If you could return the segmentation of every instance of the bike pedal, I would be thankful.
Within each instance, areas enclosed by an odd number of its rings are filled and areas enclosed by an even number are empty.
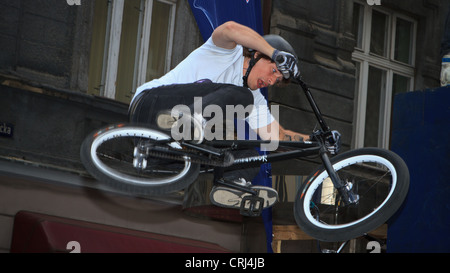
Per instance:
[[[261,215],[264,205],[264,198],[263,198],[256,196],[246,196],[242,198],[240,209],[240,214],[244,216],[257,217]]]

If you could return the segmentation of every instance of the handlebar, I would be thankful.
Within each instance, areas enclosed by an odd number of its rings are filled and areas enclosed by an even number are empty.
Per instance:
[[[340,133],[336,131],[332,131],[325,121],[319,109],[317,104],[314,99],[308,85],[302,80],[299,75],[299,77],[294,78],[292,82],[300,85],[304,92],[308,100],[320,126],[321,130],[317,130],[311,135],[310,139],[315,139],[323,144],[327,147],[329,151],[335,154],[339,151],[339,148],[341,144],[341,137]]]

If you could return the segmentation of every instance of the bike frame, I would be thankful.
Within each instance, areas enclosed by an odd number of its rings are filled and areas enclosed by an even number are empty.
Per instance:
[[[254,163],[259,165],[262,163],[268,163],[290,159],[314,155],[319,155],[324,167],[333,183],[334,186],[342,196],[345,203],[349,204],[354,203],[356,199],[347,185],[344,184],[335,171],[328,155],[328,151],[325,144],[326,137],[330,135],[331,131],[323,118],[318,106],[313,97],[312,93],[306,83],[297,78],[294,82],[299,84],[304,92],[307,99],[311,107],[320,126],[321,130],[315,132],[316,141],[280,141],[278,146],[290,147],[294,150],[267,154],[269,155],[263,155],[237,159],[234,164],[246,163],[247,164]],[[217,156],[221,156],[220,152],[211,147],[231,147],[235,149],[258,147],[262,144],[271,142],[263,140],[214,140],[207,143],[209,145],[183,143],[185,145],[198,150],[204,152]],[[220,177],[223,172],[219,167],[215,175]],[[247,189],[235,186],[241,190],[250,191]],[[214,182],[220,184],[225,184],[218,180]],[[225,185],[230,186],[230,184]]]

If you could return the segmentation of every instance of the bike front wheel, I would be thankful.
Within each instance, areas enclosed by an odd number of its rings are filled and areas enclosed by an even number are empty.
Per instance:
[[[346,241],[363,235],[375,229],[383,224],[398,210],[405,199],[409,188],[409,172],[406,164],[399,156],[390,151],[378,148],[362,148],[341,154],[331,159],[332,164],[340,179],[358,199],[354,204],[346,205],[330,179],[326,170],[322,166],[312,173],[305,181],[297,193],[294,206],[294,214],[297,223],[302,230],[311,236],[321,241],[330,242]]]
[[[199,164],[195,164],[191,162],[189,157],[185,157],[181,160],[166,159],[147,155],[146,150],[138,147],[151,147],[152,144],[173,149],[181,149],[182,147],[176,142],[168,142],[160,145],[161,141],[170,140],[169,136],[161,132],[152,129],[131,125],[119,124],[106,127],[97,131],[86,137],[81,146],[80,153],[81,160],[87,171],[95,178],[111,187],[119,190],[137,195],[145,195],[149,196],[162,195],[178,191],[184,189],[197,179],[199,171]]]

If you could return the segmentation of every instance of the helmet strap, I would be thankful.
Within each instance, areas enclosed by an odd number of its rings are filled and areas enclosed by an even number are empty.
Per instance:
[[[248,88],[248,82],[247,84],[248,77],[250,73],[251,70],[256,63],[262,58],[262,54],[259,54],[257,58],[255,58],[255,55],[256,51],[253,51],[251,54],[251,59],[250,57],[249,65],[246,71],[246,73],[243,77],[243,83],[244,87]]]

